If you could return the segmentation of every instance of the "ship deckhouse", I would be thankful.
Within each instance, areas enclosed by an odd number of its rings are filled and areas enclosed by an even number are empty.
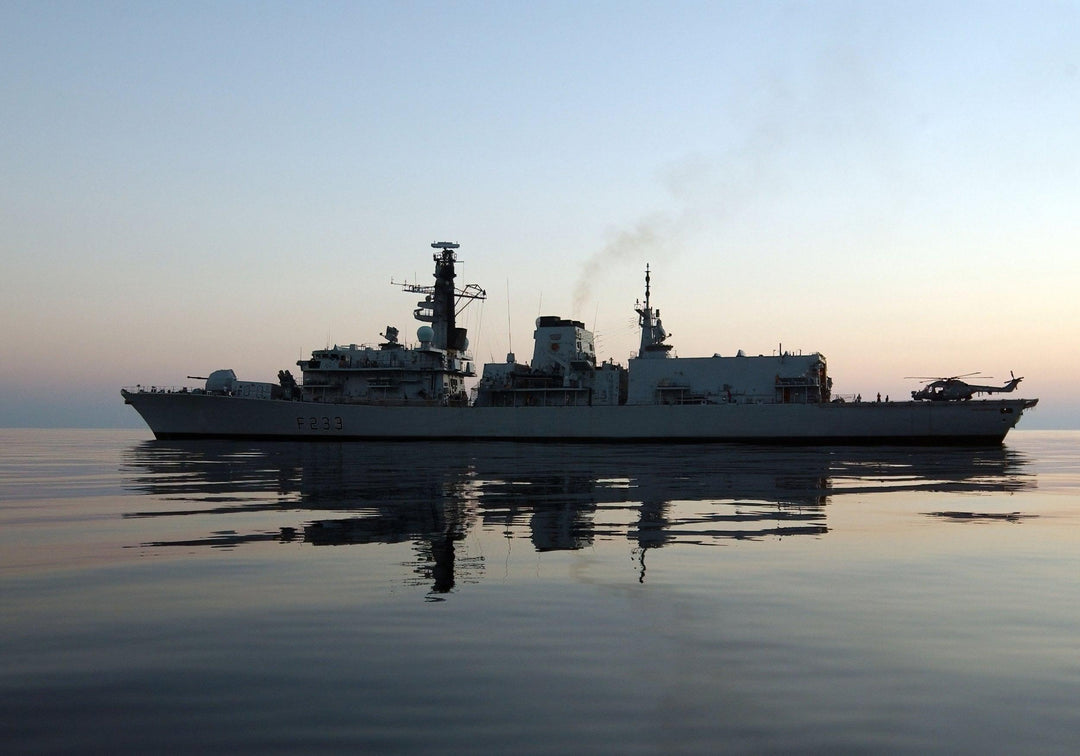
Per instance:
[[[434,242],[435,282],[433,286],[400,283],[404,291],[426,295],[414,311],[415,318],[424,323],[417,331],[418,344],[408,347],[398,341],[399,330],[389,325],[382,337],[386,340],[374,347],[352,344],[314,351],[311,358],[297,363],[304,375],[301,390],[303,401],[356,404],[399,405],[464,405],[469,403],[464,380],[475,375],[469,353],[466,329],[457,326],[456,317],[470,302],[487,297],[483,290],[472,284],[458,291],[454,284],[457,242]]]
[[[806,355],[783,353],[775,356],[754,356],[680,358],[662,361],[646,357],[631,359],[627,404],[756,404],[821,403],[830,401],[831,381],[827,376],[825,356],[817,353]]]
[[[629,376],[626,403],[632,405],[667,404],[753,404],[822,403],[830,401],[831,381],[827,376],[825,357],[820,354],[798,355],[782,352],[773,356],[746,357],[741,351],[734,357],[671,358],[672,345],[665,342],[669,336],[662,326],[659,309],[651,307],[651,274],[647,265],[645,275],[645,300],[636,304],[641,332],[640,348],[637,356],[629,361]]]
[[[535,323],[533,360],[529,366],[516,363],[513,354],[508,355],[506,364],[490,363],[484,366],[483,376],[477,387],[476,406],[568,406],[613,405],[623,403],[619,387],[624,384],[624,370],[610,362],[597,367],[593,333],[585,329],[583,322],[552,316],[540,316]]]
[[[783,352],[773,356],[746,357],[741,352],[735,357],[675,358],[659,313],[651,303],[651,273],[647,266],[645,274],[645,296],[635,304],[640,332],[640,349],[627,368],[608,362],[597,366],[592,333],[579,321],[544,315],[536,320],[532,364],[518,364],[510,354],[506,363],[485,365],[475,401],[476,406],[521,406],[759,404],[822,403],[830,401],[831,381],[826,374],[826,360],[821,354],[799,355]]]

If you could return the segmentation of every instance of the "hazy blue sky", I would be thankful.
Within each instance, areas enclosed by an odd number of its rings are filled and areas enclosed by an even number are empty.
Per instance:
[[[2,350],[0,425],[138,425],[118,395],[122,384],[183,385],[185,376],[231,366],[242,378],[267,380],[329,341],[371,343],[391,323],[412,340],[414,298],[389,285],[391,277],[431,281],[431,240],[459,240],[464,275],[490,292],[468,323],[477,361],[502,360],[509,346],[526,358],[537,313],[580,317],[598,331],[602,355],[624,362],[636,343],[633,307],[646,262],[653,267],[653,295],[680,355],[770,353],[778,347],[826,353],[837,392],[904,396],[917,385],[903,376],[983,372],[1001,380],[1024,374],[1023,394],[1043,399],[1021,427],[1080,426],[1080,4],[1048,2],[467,2],[447,3],[0,2],[0,223]]]

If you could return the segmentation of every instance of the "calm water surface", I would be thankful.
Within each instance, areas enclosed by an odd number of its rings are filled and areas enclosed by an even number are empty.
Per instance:
[[[196,752],[553,753],[807,752],[1072,753],[1080,742],[1080,432],[1014,432],[1003,449],[789,449],[723,446],[617,446],[155,442],[147,432],[0,430],[0,736],[7,752]]]

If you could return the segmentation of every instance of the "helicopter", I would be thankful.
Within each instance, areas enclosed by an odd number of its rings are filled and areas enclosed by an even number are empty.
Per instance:
[[[906,377],[910,379],[921,379],[928,382],[922,389],[910,392],[913,400],[950,401],[968,401],[977,393],[1011,393],[1024,378],[1016,376],[1010,371],[1011,380],[1002,386],[995,386],[972,384],[966,382],[962,379],[979,375],[978,372],[949,377]]]

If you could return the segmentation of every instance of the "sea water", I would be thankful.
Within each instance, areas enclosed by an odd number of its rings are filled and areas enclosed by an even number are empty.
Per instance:
[[[1003,448],[793,448],[716,445],[603,445],[158,442],[139,431],[2,430],[0,434],[0,732],[5,752],[156,752],[585,753],[650,754],[724,752],[1067,753],[1080,746],[1080,432],[1013,431]]]

